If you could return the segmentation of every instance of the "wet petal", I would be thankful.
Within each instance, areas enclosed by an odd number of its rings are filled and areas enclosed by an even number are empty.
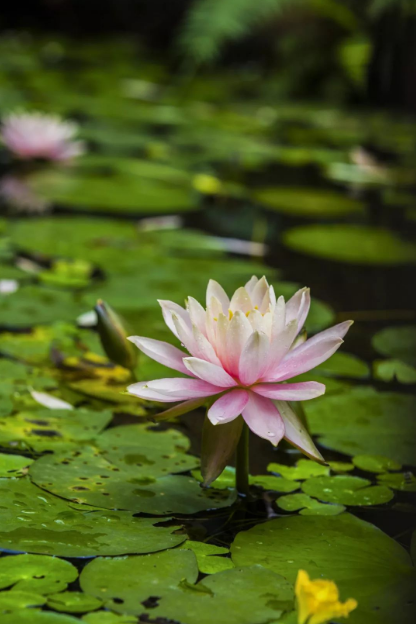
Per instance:
[[[206,311],[198,301],[192,297],[188,297],[187,302],[187,309],[192,324],[197,327],[202,334],[206,336]]]
[[[239,365],[239,378],[243,385],[251,385],[260,378],[267,364],[267,358],[270,342],[266,334],[256,331],[250,336],[241,354]]]
[[[249,321],[244,313],[238,310],[234,315],[229,323],[226,339],[226,346],[228,362],[228,369],[231,374],[238,375],[239,369],[239,363],[241,354],[244,347],[253,330]]]
[[[297,324],[296,320],[293,320],[284,328],[282,332],[275,337],[270,344],[267,366],[264,376],[264,381],[274,381],[280,369],[280,365],[283,359],[289,351],[297,333]]]
[[[215,425],[225,423],[231,421],[239,416],[245,407],[249,399],[249,396],[247,391],[240,389],[235,390],[231,390],[216,400],[209,410],[207,414],[212,424]]]
[[[166,300],[158,300],[162,310],[163,317],[167,326],[178,339],[179,337],[175,325],[173,321],[173,314],[182,319],[186,325],[191,326],[191,323],[188,312],[176,303]]]
[[[231,300],[230,305],[230,310],[234,313],[239,310],[245,314],[251,310],[254,306],[252,304],[251,299],[248,293],[243,286],[235,291]]]
[[[208,284],[206,296],[206,303],[207,307],[210,305],[212,297],[216,298],[220,303],[224,314],[227,314],[230,306],[230,302],[229,298],[220,284],[214,280],[210,280]]]
[[[163,402],[173,402],[182,401],[195,398],[200,398],[214,395],[223,391],[223,388],[218,387],[199,379],[175,378],[168,378],[145,382],[138,382],[127,387],[129,393],[144,399]]]
[[[257,435],[270,441],[275,447],[285,435],[285,427],[282,419],[277,409],[271,400],[260,396],[250,391],[250,398],[245,408],[242,413],[242,415],[249,428]]]

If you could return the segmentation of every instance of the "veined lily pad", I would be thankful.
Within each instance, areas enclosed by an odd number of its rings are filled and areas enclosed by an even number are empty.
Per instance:
[[[27,473],[28,468],[33,460],[24,456],[0,453],[0,478],[10,477],[18,477],[22,476]]]
[[[0,494],[2,502],[0,509],[0,549],[70,557],[90,557],[100,555],[118,555],[128,553],[147,553],[174,547],[185,541],[186,536],[175,533],[175,528],[155,527],[157,519],[144,519],[133,517],[131,513],[101,510],[91,507],[83,507],[75,506],[42,490],[34,485],[26,478],[0,480]]]
[[[302,484],[302,490],[307,494],[325,502],[349,505],[365,506],[382,504],[391,500],[394,496],[392,491],[387,487],[378,485],[372,486],[370,481],[355,476],[347,475],[339,475],[334,477],[322,476],[309,479]]]
[[[48,596],[48,599],[47,603],[48,607],[56,611],[70,613],[85,613],[89,611],[94,611],[98,609],[102,606],[102,601],[96,597],[90,596],[81,592],[69,591],[55,594]]]
[[[282,464],[272,463],[268,465],[267,469],[268,471],[280,474],[283,478],[294,481],[297,480],[309,479],[310,477],[324,475],[329,475],[329,468],[307,459],[301,459],[297,461],[296,466],[292,467]]]
[[[283,239],[285,244],[292,249],[301,253],[341,262],[368,265],[397,265],[416,262],[416,245],[401,239],[392,232],[386,229],[355,225],[334,225],[315,225],[303,226],[291,229],[286,232]]]
[[[311,578],[327,578],[335,581],[339,587],[341,596],[354,597],[358,602],[358,608],[349,615],[350,624],[390,624],[399,618],[401,624],[413,624],[415,612],[414,598],[415,571],[408,553],[396,542],[374,526],[346,513],[331,517],[295,516],[282,518],[259,524],[247,531],[240,532],[231,547],[232,557],[236,566],[259,564],[283,576],[294,584],[299,569],[307,570]]]
[[[276,501],[277,505],[282,509],[286,511],[296,511],[300,510],[300,515],[337,515],[345,511],[345,507],[343,505],[335,504],[324,504],[312,498],[308,495],[303,493],[298,493],[296,494],[290,494],[279,497]]]
[[[107,596],[106,606],[114,611],[136,614],[149,613],[151,618],[158,618],[185,622],[189,624],[209,624],[214,620],[220,624],[257,624],[278,619],[284,610],[291,608],[293,601],[293,588],[282,577],[274,574],[258,566],[228,570],[212,575],[195,585],[198,571],[194,554],[186,550],[177,550],[144,557],[130,557],[122,559],[97,559],[86,566],[81,575],[81,586],[84,591],[98,597]]]
[[[416,423],[412,416],[416,407],[416,399],[408,394],[378,392],[372,388],[355,388],[347,393],[324,397],[302,404],[305,410],[311,433],[319,436],[319,442],[326,447],[351,455],[375,453],[385,455],[402,464],[414,464],[416,460]]]
[[[13,590],[16,590],[44,595],[55,593],[66,589],[68,584],[77,579],[78,575],[78,571],[70,562],[53,557],[38,555],[24,554],[11,557],[4,557],[0,558],[0,588],[2,589],[13,586]]]

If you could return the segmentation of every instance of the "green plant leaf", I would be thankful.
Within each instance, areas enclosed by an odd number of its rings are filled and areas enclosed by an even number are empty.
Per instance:
[[[370,472],[375,473],[384,473],[390,471],[400,470],[402,466],[401,464],[395,461],[383,456],[379,455],[356,455],[352,460],[354,465],[361,470]]]
[[[179,547],[180,548],[188,549],[193,551],[197,560],[199,571],[205,574],[213,574],[224,570],[233,568],[234,566],[230,558],[224,557],[221,555],[229,554],[229,549],[202,542],[188,540]]]
[[[407,384],[412,384],[416,383],[416,368],[397,359],[390,359],[386,360],[376,360],[373,364],[373,373],[375,378],[386,382],[390,382],[396,380],[400,383]]]
[[[27,608],[32,607],[41,606],[46,602],[46,598],[38,594],[25,591],[15,590],[10,591],[4,591],[0,593],[0,614],[5,614]]]
[[[290,494],[279,497],[276,501],[277,505],[282,509],[286,511],[296,511],[300,510],[300,515],[337,515],[345,511],[345,507],[343,505],[335,504],[323,504],[307,495],[308,494],[299,493],[295,494]]]
[[[410,325],[404,326],[388,327],[375,334],[372,340],[373,347],[380,353],[385,356],[400,360],[412,366],[416,366],[416,326]]]
[[[313,218],[326,217],[341,217],[346,216],[352,213],[363,212],[363,205],[361,202],[339,193],[329,190],[319,190],[312,188],[265,187],[255,191],[252,194],[253,198],[262,204],[267,207],[286,214],[297,216]]]
[[[389,473],[381,474],[377,476],[378,483],[382,485],[396,490],[408,492],[416,492],[416,478],[414,474],[410,472],[403,473]]]
[[[29,467],[33,460],[24,456],[0,453],[0,478],[7,478],[24,476],[27,472],[28,467]]]
[[[70,613],[85,613],[89,611],[95,611],[102,606],[102,601],[98,598],[76,591],[67,591],[48,596],[48,600],[47,603],[48,607],[56,611]]]
[[[326,476],[314,477],[305,481],[302,485],[302,490],[307,494],[325,502],[349,505],[363,506],[384,504],[392,499],[394,495],[392,491],[387,487],[378,485],[372,486],[370,481],[355,476],[347,475],[340,475],[332,477]]]
[[[294,481],[295,480],[300,480],[309,479],[310,477],[322,475],[329,475],[329,467],[321,465],[313,461],[305,459],[301,459],[296,462],[296,466],[291,467],[283,464],[272,463],[268,465],[267,469],[268,471],[280,474],[283,478]]]
[[[58,558],[39,555],[23,554],[10,557],[4,557],[0,558],[0,588],[3,589],[13,586],[13,590],[17,590],[27,592],[44,595],[55,593],[66,589],[68,584],[77,579],[78,575],[77,569],[69,562]]]

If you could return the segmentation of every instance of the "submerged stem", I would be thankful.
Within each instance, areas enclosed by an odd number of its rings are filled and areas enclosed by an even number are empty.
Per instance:
[[[249,492],[249,430],[247,424],[244,422],[241,434],[236,451],[236,486],[237,492],[241,495],[248,496]]]

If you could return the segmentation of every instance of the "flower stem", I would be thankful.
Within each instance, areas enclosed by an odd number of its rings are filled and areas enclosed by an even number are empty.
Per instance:
[[[249,492],[249,430],[247,425],[244,421],[243,427],[236,451],[236,488],[239,495],[248,496]]]

